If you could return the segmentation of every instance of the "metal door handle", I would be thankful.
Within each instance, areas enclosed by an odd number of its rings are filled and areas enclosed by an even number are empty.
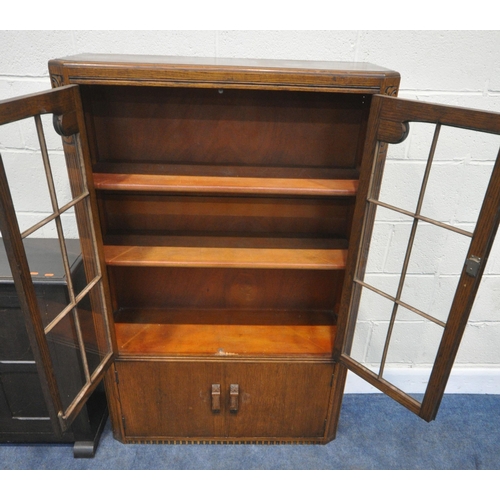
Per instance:
[[[221,393],[220,384],[212,384],[211,393],[211,401],[212,411],[217,413],[220,412],[221,406],[221,400],[220,395]]]
[[[231,384],[230,387],[230,402],[229,406],[230,412],[236,413],[238,411],[239,401],[239,385],[237,384]]]

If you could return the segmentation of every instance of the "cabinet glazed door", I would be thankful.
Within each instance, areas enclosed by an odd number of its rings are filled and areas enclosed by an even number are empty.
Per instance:
[[[1,136],[15,141],[19,136],[27,143],[33,143],[32,152],[23,156],[12,154],[8,141],[2,141],[4,151],[0,160],[0,229],[18,299],[24,318],[45,400],[55,433],[60,434],[66,430],[103,377],[112,360],[114,351],[110,335],[111,324],[104,289],[101,258],[93,214],[95,201],[91,199],[84,163],[89,157],[82,147],[85,142],[82,111],[78,86],[67,86],[59,89],[0,102],[0,125],[9,132]],[[56,270],[42,274],[35,263],[44,258],[42,244],[47,238],[57,242],[44,262],[56,260],[64,278],[64,292],[58,300],[48,299],[42,280],[52,281]],[[64,153],[58,137],[51,141],[49,133],[55,131],[63,137]],[[75,243],[82,263],[75,267],[73,257]],[[30,253],[32,248],[37,248],[37,259]],[[24,125],[32,127],[24,132]],[[36,275],[36,286],[32,281]]]
[[[334,356],[350,370],[427,421],[435,418],[467,323],[494,239],[500,216],[500,160],[498,154],[500,115],[485,112],[404,100],[375,95],[372,104],[351,241],[346,280]],[[410,367],[419,362],[424,368],[423,390],[413,390],[423,396],[410,395],[399,389],[391,371],[394,366]],[[466,133],[474,136],[470,143],[479,152],[474,156],[462,154]],[[390,146],[388,160],[383,162],[389,145],[400,143],[398,147]],[[418,140],[428,137],[425,149]],[[491,155],[490,163],[483,156],[488,150]],[[418,132],[405,141],[413,128]],[[461,156],[461,161],[444,160]],[[408,186],[413,183],[414,187],[410,193]],[[408,161],[412,155],[418,159]]]

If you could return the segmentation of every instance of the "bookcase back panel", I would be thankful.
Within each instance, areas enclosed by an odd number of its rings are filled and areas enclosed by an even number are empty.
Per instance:
[[[268,234],[279,235],[300,235],[304,237],[328,237],[347,238],[354,198],[306,198],[300,199],[286,198],[202,196],[183,196],[124,194],[107,193],[102,195],[103,214],[105,213],[104,225],[106,233],[140,232],[185,233],[209,234],[222,233],[244,236],[249,235],[255,236]]]
[[[110,269],[111,280],[115,293],[115,301],[117,308],[185,308],[195,310],[203,309],[298,310],[333,310],[339,299],[344,271],[287,270],[277,269],[172,268],[141,267],[115,267]]]
[[[94,153],[96,161],[153,162],[197,164],[207,165],[207,175],[211,175],[209,165],[292,166],[354,168],[359,164],[358,158],[364,137],[364,128],[369,106],[369,98],[362,95],[313,92],[283,92],[255,90],[93,86],[83,89],[84,102],[94,134]],[[263,170],[262,176],[270,175]]]

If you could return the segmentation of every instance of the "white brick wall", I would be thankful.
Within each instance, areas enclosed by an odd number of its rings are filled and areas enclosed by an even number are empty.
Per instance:
[[[49,59],[82,52],[110,53],[129,53],[258,58],[367,61],[399,71],[402,76],[400,97],[500,112],[500,31],[352,31],[22,31],[0,31],[0,100],[50,88],[47,65]],[[466,149],[463,134],[457,138],[444,141],[436,155],[436,163],[424,208],[427,214],[466,229],[473,228],[478,208],[478,195],[482,192],[499,139],[481,138],[472,141],[473,153]],[[462,265],[466,242],[461,236],[447,235],[448,249],[419,241],[414,253],[421,261],[412,263],[403,297],[441,319],[445,319],[452,289]],[[500,242],[498,237],[456,363],[458,372],[464,368],[490,368],[500,370]],[[25,226],[42,217],[48,206],[42,180],[30,167],[19,177],[19,167],[40,160],[33,125],[21,124],[4,128],[0,133],[0,149],[12,181],[27,187],[30,195],[16,199],[21,221]],[[412,127],[410,139],[390,149],[386,172],[391,176],[398,171],[406,173],[383,184],[382,195],[390,202],[408,208],[415,206],[416,198],[412,186],[418,185],[424,168],[432,133],[426,125]],[[368,280],[392,293],[397,285],[397,271],[403,257],[410,223],[404,216],[381,210],[371,254]],[[401,316],[405,334],[399,332],[389,354],[390,369],[416,367],[424,373],[434,354],[439,334],[434,326],[424,325],[418,316],[407,314]],[[360,336],[354,347],[358,358],[368,363],[375,363],[390,310],[374,301],[360,312],[359,323]],[[63,176],[56,173],[63,168],[60,144],[55,134],[47,138],[55,166],[59,197],[63,200],[70,195]],[[423,226],[421,232],[432,239],[438,231]],[[437,263],[430,262],[437,255]]]

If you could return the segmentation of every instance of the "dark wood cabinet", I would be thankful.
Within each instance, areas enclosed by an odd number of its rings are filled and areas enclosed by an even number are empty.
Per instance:
[[[90,457],[94,455],[107,415],[106,399],[102,385],[96,390],[73,423],[70,429],[59,437],[54,433],[45,401],[36,365],[24,322],[17,293],[15,289],[2,240],[0,240],[0,321],[2,326],[0,330],[0,442],[14,443],[25,442],[55,442],[74,443],[74,457]],[[46,324],[69,303],[64,272],[60,257],[58,240],[54,239],[26,239],[26,253],[31,266],[38,304]],[[81,383],[82,375],[75,360],[78,355],[78,346],[67,340],[72,336],[68,334],[65,342],[52,342],[51,349],[56,370],[65,376],[61,388],[71,395]],[[68,260],[75,286],[83,286],[83,265],[78,242],[67,240]],[[69,325],[72,333],[75,325]]]
[[[472,241],[447,322],[440,322],[444,334],[423,401],[406,394],[383,378],[384,353],[378,374],[352,355],[357,313],[364,289],[378,294],[395,309],[406,308],[432,322],[434,317],[401,300],[401,292],[391,295],[364,281],[375,212],[379,206],[406,215],[417,225],[423,221],[454,232],[448,225],[420,214],[421,203],[412,211],[387,204],[379,197],[387,145],[404,141],[411,120],[463,128],[500,134],[500,115],[406,101],[396,97],[400,80],[399,73],[369,64],[192,59],[165,57],[82,55],[49,62],[53,91],[0,104],[0,124],[42,113],[53,113],[56,129],[62,135],[80,237],[87,286],[73,295],[65,314],[79,316],[79,306],[85,299],[93,311],[91,321],[82,321],[78,336],[86,377],[73,403],[63,403],[46,342],[46,329],[37,312],[22,243],[23,233],[17,227],[8,189],[1,191],[4,215],[0,220],[2,234],[7,234],[9,261],[20,269],[15,276],[33,345],[38,347],[46,401],[52,401],[52,420],[65,429],[104,377],[115,438],[125,442],[327,442],[334,438],[348,368],[428,421],[435,417],[498,224],[500,169],[496,164],[475,231],[461,233]],[[436,133],[424,179],[428,177],[437,140]],[[56,221],[68,207],[56,207],[52,219]],[[408,238],[407,265],[415,233]],[[385,342],[388,346],[394,321],[392,317]],[[402,283],[408,269],[402,265]],[[90,328],[92,341],[84,336]]]

